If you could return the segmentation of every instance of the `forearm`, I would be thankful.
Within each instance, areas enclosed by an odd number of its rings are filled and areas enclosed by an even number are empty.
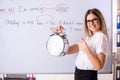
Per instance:
[[[67,54],[73,54],[78,52],[79,50],[79,48],[77,44],[76,44],[69,46]]]
[[[104,59],[105,61],[104,57],[101,61],[99,58],[97,54],[96,55],[92,53],[92,52],[88,47],[87,49],[86,47],[85,52],[87,55],[90,61],[94,67],[98,70],[102,69],[104,64]]]

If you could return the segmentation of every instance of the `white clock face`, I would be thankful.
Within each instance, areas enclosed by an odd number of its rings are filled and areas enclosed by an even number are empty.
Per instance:
[[[58,35],[53,35],[55,36],[51,36],[48,41],[47,44],[48,51],[49,51],[51,55],[57,56],[61,54],[64,48],[64,43],[62,38]]]

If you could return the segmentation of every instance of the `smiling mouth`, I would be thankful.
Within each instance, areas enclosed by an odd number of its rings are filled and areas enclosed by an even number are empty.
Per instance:
[[[97,26],[94,25],[90,26],[90,28],[97,28],[95,27]]]

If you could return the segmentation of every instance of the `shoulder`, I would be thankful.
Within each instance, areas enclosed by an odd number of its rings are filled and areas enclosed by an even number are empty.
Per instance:
[[[100,31],[101,32],[96,33],[95,38],[96,41],[95,41],[98,47],[99,46],[103,46],[101,47],[105,46],[103,47],[108,47],[109,43],[109,41],[107,37],[104,33]],[[98,46],[98,44],[99,44],[99,45]]]
[[[101,31],[100,31],[96,33],[95,36],[105,37],[105,34]]]
[[[95,34],[95,38],[99,40],[107,40],[107,36],[101,31],[100,31]]]

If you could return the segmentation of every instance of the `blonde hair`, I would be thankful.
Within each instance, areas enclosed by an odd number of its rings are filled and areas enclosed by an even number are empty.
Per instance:
[[[92,31],[89,30],[87,26],[87,16],[91,13],[95,15],[99,18],[100,22],[100,29],[107,37],[108,39],[108,34],[105,20],[102,14],[98,9],[94,8],[92,9],[90,9],[86,12],[84,22],[84,34],[85,38],[87,35],[88,37],[93,36],[93,35]]]

